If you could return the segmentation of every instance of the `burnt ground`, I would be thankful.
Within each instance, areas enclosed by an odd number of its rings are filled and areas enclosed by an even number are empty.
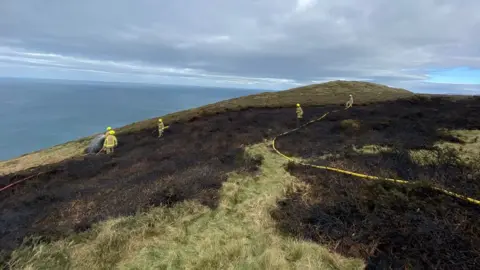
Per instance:
[[[471,168],[458,158],[457,154],[447,149],[439,149],[433,145],[440,141],[444,141],[464,144],[457,138],[438,131],[440,129],[460,129],[473,130],[480,129],[480,98],[474,98],[454,101],[447,99],[415,98],[415,99],[357,107],[347,111],[341,111],[329,114],[326,118],[294,133],[281,137],[277,141],[277,148],[288,155],[302,157],[310,160],[313,164],[331,166],[373,175],[407,180],[426,181],[465,195],[480,198],[480,176],[475,168]],[[420,166],[410,158],[408,151],[421,149],[431,150],[436,157],[436,163],[430,166]],[[368,155],[356,153],[352,147],[360,148],[366,145],[381,145],[393,148],[393,152]],[[359,130],[343,129],[341,124],[342,120],[354,120],[359,122]],[[317,158],[329,154],[334,156],[323,159]],[[317,109],[319,115],[324,113],[326,109]],[[480,157],[475,157],[480,165]]]
[[[153,128],[119,136],[119,146],[113,156],[88,156],[0,178],[0,187],[16,180],[46,171],[50,173],[35,177],[0,194],[0,249],[9,252],[19,246],[25,236],[38,235],[50,240],[65,237],[75,232],[87,230],[93,223],[113,217],[130,215],[157,205],[170,205],[193,198],[213,209],[218,205],[218,190],[230,171],[254,172],[259,164],[259,158],[245,156],[243,147],[271,137],[295,126],[294,108],[282,109],[249,109],[237,112],[230,112],[197,119],[184,123],[172,123],[164,138],[158,139]],[[445,162],[441,170],[436,166],[429,168],[420,167],[407,159],[404,151],[417,148],[431,148],[438,139],[455,140],[437,133],[437,128],[480,129],[480,99],[453,100],[442,98],[415,98],[408,101],[398,101],[355,107],[348,111],[330,115],[326,119],[279,140],[278,147],[289,154],[310,158],[327,153],[339,153],[339,158],[319,162],[378,175],[398,175],[409,180],[421,175],[423,180],[436,181],[464,194],[479,195],[477,174],[472,178],[450,178],[471,169],[460,163]],[[294,192],[279,204],[279,211],[274,215],[283,231],[302,237],[329,244],[331,240],[326,227],[319,227],[315,218],[322,218],[327,209],[319,203],[326,193],[336,197],[328,200],[344,212],[328,212],[332,220],[351,219],[352,224],[364,224],[376,208],[368,207],[360,214],[354,214],[361,200],[374,201],[378,196],[368,198],[369,192],[351,202],[349,189],[370,187],[370,183],[334,174],[291,167],[292,173],[301,179],[315,184],[311,194],[311,204],[299,203]],[[459,267],[475,265],[471,254],[479,254],[473,244],[478,242],[478,221],[467,215],[479,214],[479,209],[436,193],[416,191],[421,205],[433,211],[427,213],[421,206],[419,212],[425,214],[411,222],[408,218],[404,220],[406,228],[418,227],[419,223],[427,227],[441,219],[456,226],[456,234],[469,239],[471,244],[455,262]],[[418,252],[427,254],[424,261],[408,255],[406,259],[386,249],[373,264],[381,265],[398,262],[436,266],[435,262],[445,263],[440,259],[432,259],[424,248],[434,249],[449,238],[443,242],[417,248]],[[394,145],[398,151],[387,156],[358,157],[345,146],[353,143],[359,146],[366,144]],[[397,209],[387,208],[374,226],[382,227],[386,215],[408,217],[408,208],[397,202]],[[352,133],[339,130],[339,122],[348,118],[361,120],[361,129]],[[367,238],[366,246],[379,240],[386,241],[392,238],[375,235],[371,227],[357,232]],[[304,108],[306,121],[339,106]],[[437,235],[448,235],[448,226],[435,227]],[[408,236],[411,231],[390,226],[395,233]],[[402,249],[402,240],[395,239],[389,247]],[[344,252],[345,254],[370,259],[370,255]],[[404,194],[397,188],[391,187],[386,193]],[[337,184],[324,186],[326,176]],[[413,193],[405,191],[409,203]],[[455,211],[456,215],[454,220],[447,211]],[[341,235],[348,232],[337,226]],[[444,178],[434,178],[435,174],[442,174]],[[360,226],[352,226],[350,230],[360,229]],[[330,187],[335,188],[335,192],[327,192]],[[351,246],[359,244],[352,239]],[[456,220],[465,218],[460,225]],[[295,212],[295,218],[287,217]],[[336,251],[349,250],[345,247]]]
[[[438,128],[459,129],[480,129],[480,99],[473,99],[453,101],[444,99],[417,99],[386,104],[377,104],[332,114],[323,120],[279,139],[277,147],[283,152],[308,159],[317,164],[337,167],[373,175],[423,181],[420,185],[398,185],[388,182],[367,180],[290,163],[287,168],[291,174],[309,184],[309,191],[291,191],[285,199],[278,202],[278,207],[271,214],[278,223],[278,228],[287,234],[321,243],[344,255],[365,258],[369,269],[480,269],[480,207],[431,190],[427,187],[431,183],[480,200],[480,171],[478,166],[466,164],[452,151],[435,148],[434,143],[441,140],[463,143],[457,139],[438,132]],[[413,149],[431,149],[435,154],[435,164],[422,166],[413,161],[407,153]],[[390,153],[360,154],[351,149],[353,144],[358,148],[371,144],[391,146],[394,150]],[[344,129],[339,122],[345,119],[359,120],[358,129]],[[316,157],[332,153],[336,156],[320,159]]]
[[[155,130],[151,129],[129,134],[118,136],[119,145],[112,157],[104,155],[81,157],[58,164],[0,178],[0,186],[45,171],[52,172],[41,175],[0,193],[0,250],[9,252],[20,245],[24,237],[30,235],[40,235],[47,241],[67,236],[73,233],[89,229],[93,223],[113,217],[131,215],[153,206],[164,205],[168,206],[186,200],[194,199],[214,209],[219,201],[218,192],[227,177],[227,173],[232,171],[252,173],[258,168],[261,158],[247,156],[243,150],[245,145],[256,143],[285,129],[286,125],[280,121],[271,121],[277,117],[288,115],[292,110],[248,110],[217,115],[184,123],[172,123],[163,138],[158,140]]]

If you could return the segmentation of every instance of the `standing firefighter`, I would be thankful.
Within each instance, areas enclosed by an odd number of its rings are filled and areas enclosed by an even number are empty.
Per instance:
[[[162,137],[165,127],[165,126],[162,119],[160,118],[158,121],[158,134],[159,134],[158,136],[159,138]]]
[[[110,130],[108,135],[106,137],[104,143],[104,147],[106,154],[110,154],[114,152],[114,148],[119,144],[115,135],[115,131],[114,130]]]
[[[301,127],[300,126],[300,123],[303,118],[303,111],[299,103],[298,105],[297,103],[296,108],[296,114],[297,116],[296,120],[297,118],[296,124],[297,122],[297,128]]]
[[[349,98],[350,99],[346,102],[345,109],[347,109],[351,107],[352,107],[353,103],[353,97],[350,93]]]

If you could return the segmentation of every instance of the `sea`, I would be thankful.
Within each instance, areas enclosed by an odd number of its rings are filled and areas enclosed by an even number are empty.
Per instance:
[[[7,160],[28,153],[84,137],[103,132],[107,126],[120,127],[138,121],[160,116],[177,111],[193,108],[227,99],[253,94],[266,91],[248,89],[146,84],[99,82],[28,79],[0,79],[0,160]]]

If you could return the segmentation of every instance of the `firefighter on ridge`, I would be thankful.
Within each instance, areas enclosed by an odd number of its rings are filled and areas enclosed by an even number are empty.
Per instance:
[[[160,118],[158,121],[158,134],[159,134],[158,136],[159,138],[162,137],[165,127],[165,126],[162,119]]]
[[[346,102],[345,109],[347,109],[351,107],[352,107],[353,103],[353,97],[350,93],[349,98],[350,99]]]
[[[104,147],[106,154],[110,154],[114,152],[114,148],[119,144],[115,135],[115,131],[111,129],[105,139],[104,143]]]
[[[297,103],[296,108],[296,113],[297,117],[296,120],[297,118],[296,125],[297,123],[297,128],[299,128],[302,120],[303,118],[303,111],[299,103],[298,105]]]

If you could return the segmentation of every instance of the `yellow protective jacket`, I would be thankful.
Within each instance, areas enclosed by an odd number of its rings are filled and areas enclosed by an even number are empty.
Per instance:
[[[297,107],[296,110],[297,118],[303,118],[303,111],[301,107]]]
[[[159,130],[161,130],[165,129],[165,126],[163,122],[159,122],[158,126]]]
[[[112,148],[117,146],[118,144],[118,142],[116,136],[112,135],[107,135],[104,142],[104,147],[107,148]]]

